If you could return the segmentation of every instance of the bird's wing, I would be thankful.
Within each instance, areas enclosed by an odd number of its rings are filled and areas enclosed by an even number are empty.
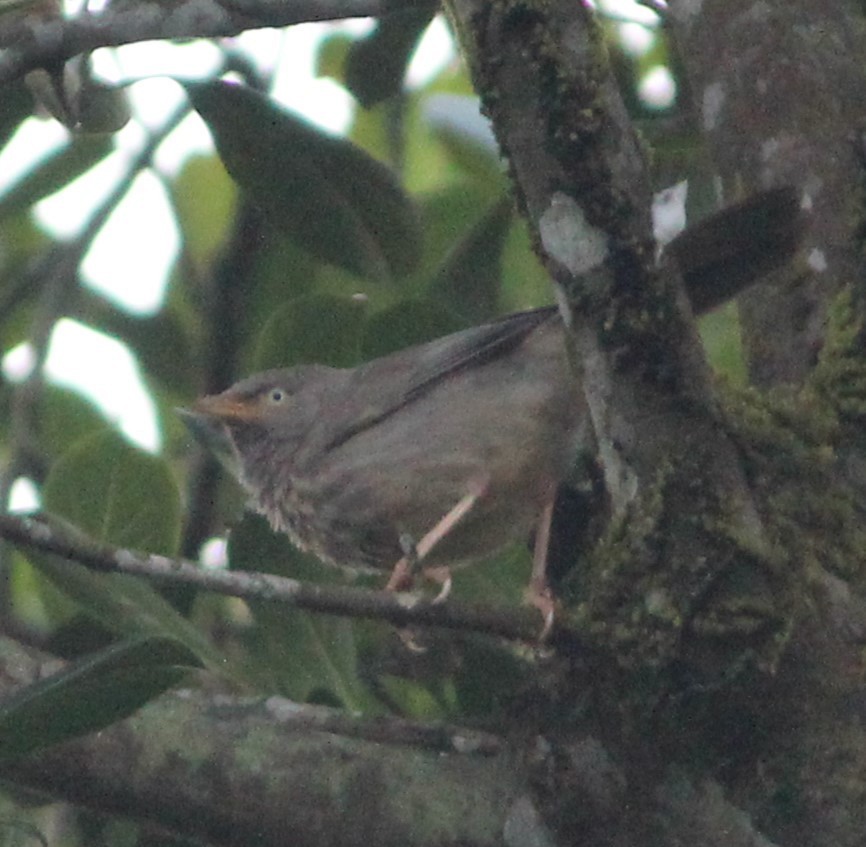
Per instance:
[[[423,346],[427,350],[419,350],[417,366],[413,371],[405,392],[404,403],[423,395],[442,380],[471,367],[477,367],[494,360],[516,349],[536,327],[554,318],[557,313],[555,305],[509,315],[493,323],[456,333]]]
[[[331,433],[326,447],[334,448],[389,417],[400,409],[422,397],[441,382],[471,367],[477,367],[506,355],[518,347],[535,328],[557,316],[555,305],[506,316],[492,323],[458,332],[448,336],[380,358],[358,368],[353,382],[356,393],[351,400],[358,410],[355,415],[340,416],[345,421],[351,419],[350,423]],[[371,402],[372,397],[379,397],[378,402]]]

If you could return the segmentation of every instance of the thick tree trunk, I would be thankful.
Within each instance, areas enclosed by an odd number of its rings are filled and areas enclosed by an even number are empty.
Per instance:
[[[670,21],[677,53],[685,69],[696,122],[706,139],[723,203],[732,202],[745,192],[780,183],[800,186],[813,219],[805,251],[806,263],[796,274],[786,273],[778,284],[756,287],[741,298],[741,315],[752,381],[759,386],[802,382],[813,366],[824,339],[828,305],[841,289],[859,282],[863,274],[861,189],[866,159],[863,116],[866,112],[866,75],[863,60],[866,53],[861,5],[841,0],[760,3],[749,0],[714,0],[702,3],[697,14],[693,3],[671,2]]]

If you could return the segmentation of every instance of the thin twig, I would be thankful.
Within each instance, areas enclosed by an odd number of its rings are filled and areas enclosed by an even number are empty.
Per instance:
[[[501,737],[485,731],[443,723],[428,723],[391,716],[371,717],[348,714],[342,710],[314,704],[300,704],[275,695],[263,703],[270,717],[288,728],[298,731],[318,731],[378,743],[399,744],[446,753],[459,753],[473,755],[494,755],[502,751],[503,741]],[[224,698],[228,706],[236,705],[237,698]],[[216,711],[222,703],[218,698],[213,704]]]
[[[452,602],[436,603],[413,594],[372,591],[337,585],[311,583],[261,572],[221,571],[205,571],[192,561],[112,547],[60,528],[40,517],[0,516],[0,537],[22,547],[56,555],[98,571],[142,576],[165,583],[188,585],[221,594],[262,601],[278,602],[315,612],[381,620],[400,626],[418,625],[476,632],[530,642],[536,642],[541,629],[538,612],[527,608],[497,608]],[[575,634],[560,630],[547,642],[553,645],[560,641],[576,642]]]
[[[666,0],[636,0],[637,4],[643,6],[657,14],[660,18],[665,19],[669,11],[669,6]]]
[[[36,16],[18,18],[13,24],[0,30],[0,85],[11,81],[38,67],[55,65],[77,55],[103,47],[152,40],[229,37],[250,29],[287,26],[299,23],[381,15],[386,7],[385,0],[233,0],[180,0],[176,3],[144,2],[110,5],[98,14],[83,13],[71,19],[44,20]]]

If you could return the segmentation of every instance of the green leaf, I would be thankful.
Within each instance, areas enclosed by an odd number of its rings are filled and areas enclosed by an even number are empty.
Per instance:
[[[51,556],[27,551],[27,557],[33,566],[69,597],[76,601],[84,612],[101,626],[117,634],[136,636],[150,636],[165,635],[183,644],[215,672],[242,680],[244,675],[238,668],[228,666],[225,657],[215,649],[202,632],[175,609],[143,579],[120,574],[100,573],[78,564]]]
[[[22,78],[2,85],[2,99],[3,107],[0,111],[0,149],[4,146],[25,119],[31,116],[33,109],[33,99]]]
[[[263,328],[256,347],[255,370],[290,366],[303,363],[320,363],[338,367],[345,367],[357,364],[359,360],[360,335],[365,313],[365,302],[325,295],[314,295],[291,300],[275,311]]]
[[[32,283],[34,262],[37,256],[45,254],[51,240],[38,228],[29,210],[2,221],[0,228],[0,353],[4,353],[22,341],[29,341],[32,333],[34,305],[38,300],[40,287]]]
[[[552,291],[550,278],[533,249],[529,233],[524,220],[518,217],[508,233],[502,255],[502,276],[500,302],[500,308],[505,312],[518,311],[546,304],[551,302]]]
[[[391,703],[398,708],[401,715],[409,716],[416,720],[433,721],[441,721],[450,717],[449,712],[427,687],[414,680],[384,673],[379,679],[379,683],[387,694]]]
[[[227,241],[234,218],[237,190],[220,160],[215,156],[196,155],[189,158],[170,186],[171,198],[177,213],[177,221],[183,236],[185,249],[197,267],[203,270]]]
[[[355,42],[354,38],[343,32],[333,32],[321,40],[316,56],[314,73],[317,78],[327,77],[342,85],[343,81],[344,66],[350,49]]]
[[[529,537],[524,544],[518,543],[499,553],[475,564],[470,568],[461,569],[454,578],[454,587],[455,595],[473,602],[479,602],[497,605],[511,605],[517,607],[523,602],[531,571],[531,554],[528,547]]]
[[[407,300],[376,314],[369,319],[365,326],[361,346],[363,359],[372,359],[417,344],[434,339],[466,327],[454,314],[436,303],[417,300]]]
[[[39,418],[39,433],[40,443],[50,456],[56,457],[64,453],[74,444],[87,436],[108,426],[108,421],[94,404],[74,390],[46,384],[41,396],[41,406]]]
[[[738,311],[735,303],[731,302],[702,317],[699,323],[699,328],[703,344],[710,364],[718,371],[724,374],[736,385],[745,385],[747,381],[747,371],[740,332]]]
[[[497,309],[501,277],[502,252],[510,228],[513,208],[510,197],[504,197],[494,204],[489,210],[452,249],[434,274],[428,289],[429,295],[471,323],[480,323],[491,318]]]
[[[112,430],[104,430],[77,442],[52,468],[43,488],[43,502],[46,510],[72,523],[94,540],[117,546],[171,555],[177,551],[179,536],[179,494],[165,461],[134,448]],[[128,635],[167,635],[185,645],[214,670],[226,672],[225,658],[215,649],[201,631],[186,619],[143,579],[126,575],[100,573],[57,557],[26,551],[27,559],[100,625],[117,633]]]
[[[409,186],[422,205],[425,194],[452,180],[454,176],[448,172],[449,163],[441,147],[433,143],[428,127],[420,120],[419,95],[412,91],[406,91],[399,99],[385,102],[368,109],[356,109],[348,136],[352,142],[383,161],[399,163],[401,176],[404,186]],[[424,234],[425,243],[427,235],[425,227]]]
[[[133,447],[114,431],[106,429],[81,440],[54,465],[45,483],[44,504],[47,510],[68,520],[94,539],[118,546],[171,555],[177,551],[180,529],[180,505],[178,489],[165,461]]]
[[[358,677],[358,659],[352,622],[345,618],[311,613],[274,604],[253,601],[249,603],[257,625],[250,636],[250,654],[263,688],[300,701],[328,699],[355,711],[376,712],[380,708]],[[339,577],[339,571],[296,549],[285,536],[274,533],[262,517],[247,515],[231,535],[229,541],[229,560],[232,568],[238,570],[262,570],[298,579],[330,583]],[[324,692],[331,696],[322,698]]]
[[[248,371],[256,367],[253,355],[255,344],[262,328],[273,314],[289,300],[310,294],[316,289],[319,270],[324,267],[282,232],[273,228],[265,227],[257,244],[246,279],[236,281],[242,286],[238,295],[239,299],[244,305],[243,313],[239,317],[239,338],[244,340],[244,352],[248,357],[242,362],[243,370]],[[357,277],[351,276],[355,283],[357,289]]]
[[[184,646],[169,638],[156,637],[135,639],[110,646],[73,663],[56,673],[18,691],[0,705],[0,759],[11,759],[103,728],[127,716],[162,692],[180,682],[191,668],[201,667],[197,657]]]
[[[425,196],[422,209],[425,231],[425,247],[423,267],[425,288],[435,271],[444,264],[453,249],[489,210],[492,203],[501,199],[501,193],[488,198],[484,192],[476,190],[471,182],[462,179],[459,183]]]
[[[396,10],[383,16],[371,34],[352,43],[346,62],[345,75],[346,85],[363,107],[367,108],[401,92],[407,64],[416,46],[438,8],[438,3],[424,3]]]
[[[184,83],[190,99],[210,129],[227,170],[263,211],[313,255],[365,277],[381,279],[404,275],[416,265],[420,251],[421,233],[416,209],[388,168],[344,139],[328,135],[282,109],[269,99],[247,88],[222,82]]]

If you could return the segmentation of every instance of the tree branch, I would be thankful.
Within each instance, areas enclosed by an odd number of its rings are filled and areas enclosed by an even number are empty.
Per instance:
[[[653,792],[641,792],[640,785],[595,738],[585,733],[571,739],[526,735],[509,741],[474,729],[385,718],[360,719],[323,707],[297,704],[280,697],[254,698],[181,690],[164,695],[115,725],[16,761],[0,761],[0,778],[9,783],[110,814],[117,814],[214,845],[276,847],[289,840],[314,847],[356,847],[360,845],[472,845],[590,843],[634,844],[634,815],[646,816],[660,846],[689,843],[722,847],[773,847],[712,780],[694,781],[681,767],[671,766],[654,773]],[[535,781],[547,781],[556,770],[567,774],[567,800],[574,810],[572,839],[556,842],[543,822],[544,802],[533,803],[528,786]],[[57,669],[43,658],[7,639],[0,639],[0,699]]]
[[[311,845],[399,844],[403,845],[498,844],[524,777],[515,756],[494,735],[469,729],[388,719],[360,719],[325,708],[296,704],[279,697],[257,698],[207,694],[201,691],[181,690],[161,696],[124,721],[89,735],[15,761],[0,761],[0,776],[5,782],[109,813],[156,824],[179,835],[219,845],[283,845],[288,840]],[[6,639],[0,639],[0,698],[45,674],[45,663]]]
[[[283,27],[299,23],[381,15],[386,9],[386,0],[178,0],[178,2],[148,2],[112,5],[97,14],[81,14],[71,19],[44,20],[37,17],[17,17],[13,23],[0,26],[0,86],[36,68],[55,64],[96,49],[149,40],[228,37],[254,28]]]
[[[526,608],[505,609],[451,602],[438,604],[413,594],[370,591],[337,585],[317,584],[260,572],[205,571],[193,561],[111,547],[38,518],[0,515],[0,537],[25,548],[56,555],[79,563],[94,570],[141,576],[167,583],[187,585],[225,595],[276,602],[315,612],[382,620],[401,626],[417,625],[476,632],[515,640],[536,641],[541,630],[541,623],[537,611]],[[549,641],[553,645],[576,644],[576,634],[559,627]]]

